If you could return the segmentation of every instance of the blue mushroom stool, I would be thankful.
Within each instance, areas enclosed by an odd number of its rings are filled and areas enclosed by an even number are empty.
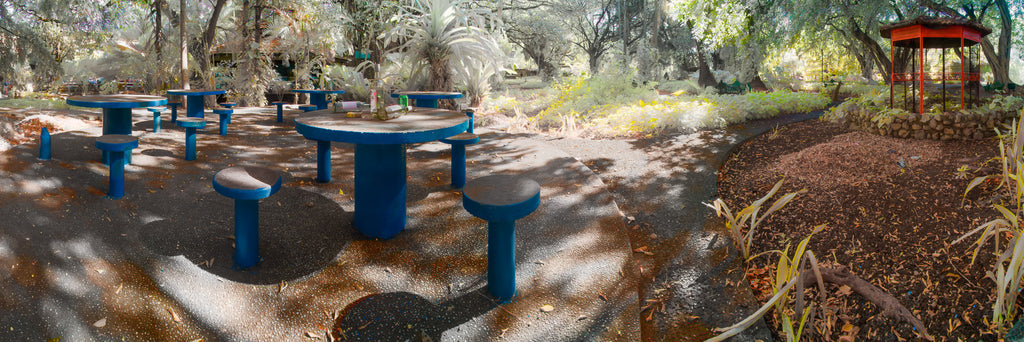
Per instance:
[[[464,132],[455,136],[443,139],[440,139],[441,142],[452,145],[451,152],[451,184],[453,188],[461,188],[465,186],[466,180],[466,145],[473,144],[479,142],[479,138],[476,134],[468,132]]]
[[[319,108],[315,105],[300,105],[299,108],[305,112],[308,112],[313,111],[318,109]]]
[[[153,132],[157,134],[160,130],[161,118],[161,114],[168,109],[164,107],[148,107],[147,110],[153,113]]]
[[[450,138],[440,139],[441,142],[452,145],[451,154],[451,184],[453,188],[461,188],[465,186],[466,164],[466,151],[465,146],[479,142],[479,137],[473,132],[474,120],[474,110],[467,110],[466,114],[469,118],[468,129],[464,132]]]
[[[125,184],[124,175],[124,164],[125,152],[139,146],[138,138],[130,135],[110,134],[98,137],[94,145],[98,148],[109,153],[110,158],[109,169],[109,178],[108,197],[112,199],[119,199],[123,197]]]
[[[507,303],[515,294],[515,221],[530,214],[538,208],[540,203],[540,185],[534,180],[505,175],[493,175],[471,180],[463,189],[463,206],[472,215],[488,221],[488,290],[503,303]]]
[[[166,104],[171,110],[171,122],[176,124],[177,120],[177,108],[182,105],[181,104],[180,102],[169,102]]]
[[[286,102],[273,102],[272,104],[276,106],[277,122],[279,123],[283,122],[283,106],[288,103]]]
[[[230,122],[231,116],[233,114],[233,110],[229,108],[216,108],[212,110],[212,112],[219,115],[219,134],[223,136],[227,134],[227,126]]]
[[[186,160],[196,160],[196,129],[206,127],[206,119],[199,117],[186,117],[188,118],[183,118],[177,121],[177,125],[180,127],[186,128]]]
[[[258,251],[259,240],[258,235],[259,225],[258,200],[271,196],[281,188],[281,175],[276,171],[262,167],[246,166],[235,166],[219,171],[213,178],[213,187],[220,194],[235,200],[235,244],[234,261],[236,266],[240,268],[249,268],[256,265],[260,259]]]

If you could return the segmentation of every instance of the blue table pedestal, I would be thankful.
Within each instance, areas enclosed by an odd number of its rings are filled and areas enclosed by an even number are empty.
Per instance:
[[[204,96],[198,95],[186,95],[187,102],[186,115],[188,117],[193,117],[204,118],[204,110],[205,106],[204,101]]]
[[[317,181],[323,183],[331,182],[331,142],[322,140],[317,142]]]
[[[433,108],[438,108],[438,100],[436,99],[415,99],[417,108],[418,107]]]
[[[318,110],[327,109],[326,94],[318,93],[309,93],[310,100],[310,104],[315,105]]]
[[[234,261],[237,266],[243,268],[248,268],[254,266],[259,261],[258,244],[259,240],[258,227],[258,204],[259,200],[251,200],[235,199],[235,244]]]
[[[406,205],[407,183],[405,146],[401,144],[372,145],[366,144],[357,144],[355,151],[355,225],[358,230],[369,237],[384,239],[389,239],[403,230],[407,220],[406,213]]]
[[[516,289],[515,272],[515,220],[506,221],[488,221],[488,282],[489,292],[503,302],[506,302],[515,296]]]

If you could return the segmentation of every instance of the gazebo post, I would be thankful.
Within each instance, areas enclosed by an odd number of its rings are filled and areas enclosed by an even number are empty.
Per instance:
[[[924,114],[924,76],[923,67],[925,63],[924,56],[924,38],[923,36],[919,38],[919,54],[920,58],[919,71],[919,75],[920,79],[919,81],[920,85],[919,90],[919,97],[920,101],[919,106],[919,113]]]
[[[944,47],[942,50],[941,62],[942,64],[942,102],[943,112],[947,112],[946,103],[946,70],[945,66],[946,60],[946,50]]]
[[[960,36],[960,45],[959,49],[961,62],[961,70],[960,74],[961,86],[960,90],[961,96],[960,103],[961,101],[961,110],[965,110],[965,97],[964,95],[967,90],[965,80],[966,76],[964,73],[964,66],[965,62],[969,63],[966,53],[963,51],[964,47],[964,42],[963,33]]]
[[[895,62],[894,64],[895,56],[895,47],[893,41],[894,40],[890,40],[890,50],[893,56],[890,60],[891,64],[890,75],[890,99],[891,109],[895,109],[894,96],[894,88],[896,80],[895,73]]]

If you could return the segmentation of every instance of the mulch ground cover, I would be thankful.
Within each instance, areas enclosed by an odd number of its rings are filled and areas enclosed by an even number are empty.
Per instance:
[[[741,144],[719,172],[719,195],[736,212],[766,194],[778,180],[786,178],[783,188],[769,204],[784,193],[808,189],[786,207],[767,218],[754,234],[752,254],[783,248],[792,243],[791,251],[819,223],[829,227],[812,237],[808,246],[825,268],[844,266],[855,274],[892,295],[924,323],[936,340],[993,340],[997,338],[986,325],[994,298],[994,282],[986,276],[993,263],[990,244],[971,266],[972,240],[951,245],[959,236],[999,215],[991,205],[999,199],[995,184],[987,183],[969,193],[961,206],[962,197],[971,178],[999,172],[997,140],[946,142],[896,139],[847,130],[833,123],[811,120],[772,130]],[[827,284],[826,316],[817,322],[815,339],[893,341],[919,338],[910,324],[884,316],[879,308],[845,286]],[[778,254],[768,254],[750,260],[746,272],[755,293],[763,303],[772,295],[771,283]],[[778,326],[775,318],[767,317],[770,326]],[[818,301],[810,289],[806,299]]]

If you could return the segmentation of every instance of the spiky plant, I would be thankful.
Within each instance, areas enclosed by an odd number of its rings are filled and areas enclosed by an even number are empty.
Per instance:
[[[488,9],[474,7],[471,1],[457,0],[416,0],[411,5],[403,7],[395,18],[396,26],[388,33],[385,45],[390,45],[392,41],[400,43],[397,51],[413,56],[417,59],[419,68],[426,68],[430,76],[429,90],[450,91],[454,88],[453,61],[475,59],[481,62],[476,65],[492,64],[499,65],[503,60],[503,54],[489,31],[501,24]]]

